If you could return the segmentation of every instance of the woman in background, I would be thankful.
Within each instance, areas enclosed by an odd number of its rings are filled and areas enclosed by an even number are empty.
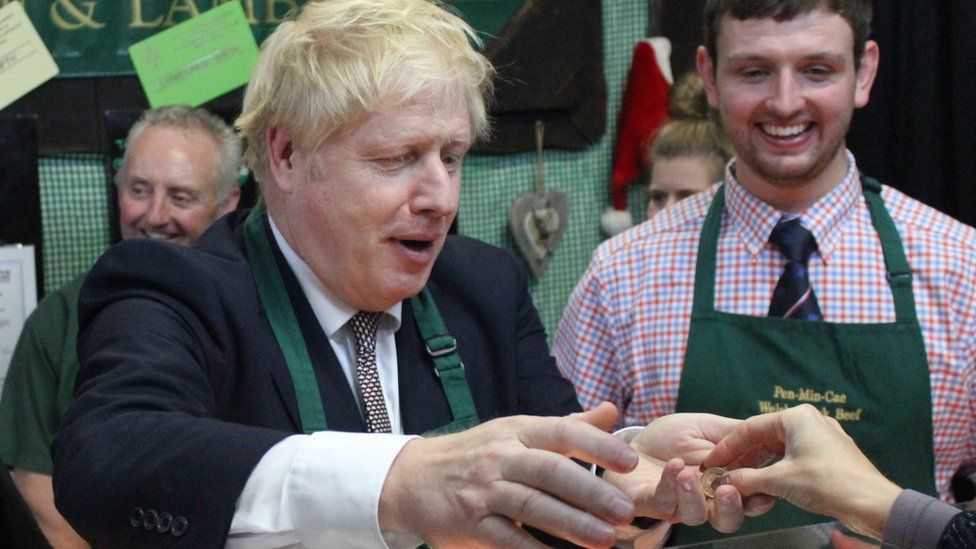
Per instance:
[[[716,116],[709,107],[703,84],[697,72],[692,71],[681,78],[672,89],[671,121],[659,130],[648,152],[650,170],[649,175],[647,219],[649,219],[665,208],[693,194],[704,190],[714,183],[723,179],[725,167],[732,155],[732,149]]]

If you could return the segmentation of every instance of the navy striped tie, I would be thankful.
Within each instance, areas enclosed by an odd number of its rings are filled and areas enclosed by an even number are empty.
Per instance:
[[[801,226],[799,219],[780,220],[770,235],[770,240],[787,259],[783,272],[774,290],[769,309],[769,316],[815,321],[823,320],[817,300],[810,285],[807,266],[809,258],[817,246],[814,236],[806,229]]]

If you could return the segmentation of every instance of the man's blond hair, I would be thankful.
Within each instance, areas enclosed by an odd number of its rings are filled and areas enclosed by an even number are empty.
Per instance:
[[[255,72],[245,92],[242,113],[236,123],[245,142],[244,160],[262,186],[269,180],[269,158],[264,136],[271,127],[289,132],[294,149],[316,151],[329,136],[353,126],[370,113],[408,103],[421,96],[460,96],[465,99],[475,137],[483,137],[487,132],[486,98],[490,92],[492,69],[487,59],[477,51],[481,44],[473,29],[456,15],[429,0],[332,0],[311,2],[277,28],[263,44]]]

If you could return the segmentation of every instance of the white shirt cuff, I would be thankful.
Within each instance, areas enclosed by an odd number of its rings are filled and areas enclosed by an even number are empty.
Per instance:
[[[227,543],[232,548],[299,546],[313,547],[338,546],[351,548],[388,546],[379,528],[378,513],[379,497],[390,466],[404,445],[415,436],[353,433],[327,431],[306,435],[293,435],[273,446],[261,459],[249,478],[238,502]],[[400,540],[401,536],[388,535],[390,543],[414,545],[420,540]]]

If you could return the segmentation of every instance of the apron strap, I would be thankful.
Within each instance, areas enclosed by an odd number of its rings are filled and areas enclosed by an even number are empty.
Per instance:
[[[293,384],[297,400],[301,425],[304,434],[327,430],[324,408],[310,357],[293,308],[274,258],[273,252],[263,224],[265,209],[263,203],[259,203],[250,212],[244,224],[244,238],[250,266],[260,300],[286,362]]]
[[[267,212],[260,202],[249,214],[244,224],[244,239],[251,269],[259,297],[279,346],[284,356],[295,390],[302,430],[306,434],[327,430],[324,407],[312,363],[293,308],[275,259],[263,222]],[[478,424],[478,416],[457,349],[457,342],[448,332],[429,290],[425,287],[420,294],[411,299],[414,317],[448,401],[455,424],[470,426]]]
[[[900,237],[880,194],[882,185],[875,179],[862,176],[861,180],[864,194],[875,229],[879,236],[885,261],[888,281],[892,290],[897,322],[916,321],[916,313],[912,290],[912,272],[906,257]]]
[[[427,287],[424,287],[420,294],[410,299],[417,327],[425,343],[425,347],[435,366],[435,372],[441,382],[455,422],[478,423],[477,413],[465,375],[463,365],[457,352],[457,340],[449,334],[435,303]]]
[[[725,203],[724,198],[724,192],[725,184],[723,183],[717,190],[704,222],[701,232],[697,252],[692,317],[697,317],[714,311],[714,295],[717,249],[717,242]]]

